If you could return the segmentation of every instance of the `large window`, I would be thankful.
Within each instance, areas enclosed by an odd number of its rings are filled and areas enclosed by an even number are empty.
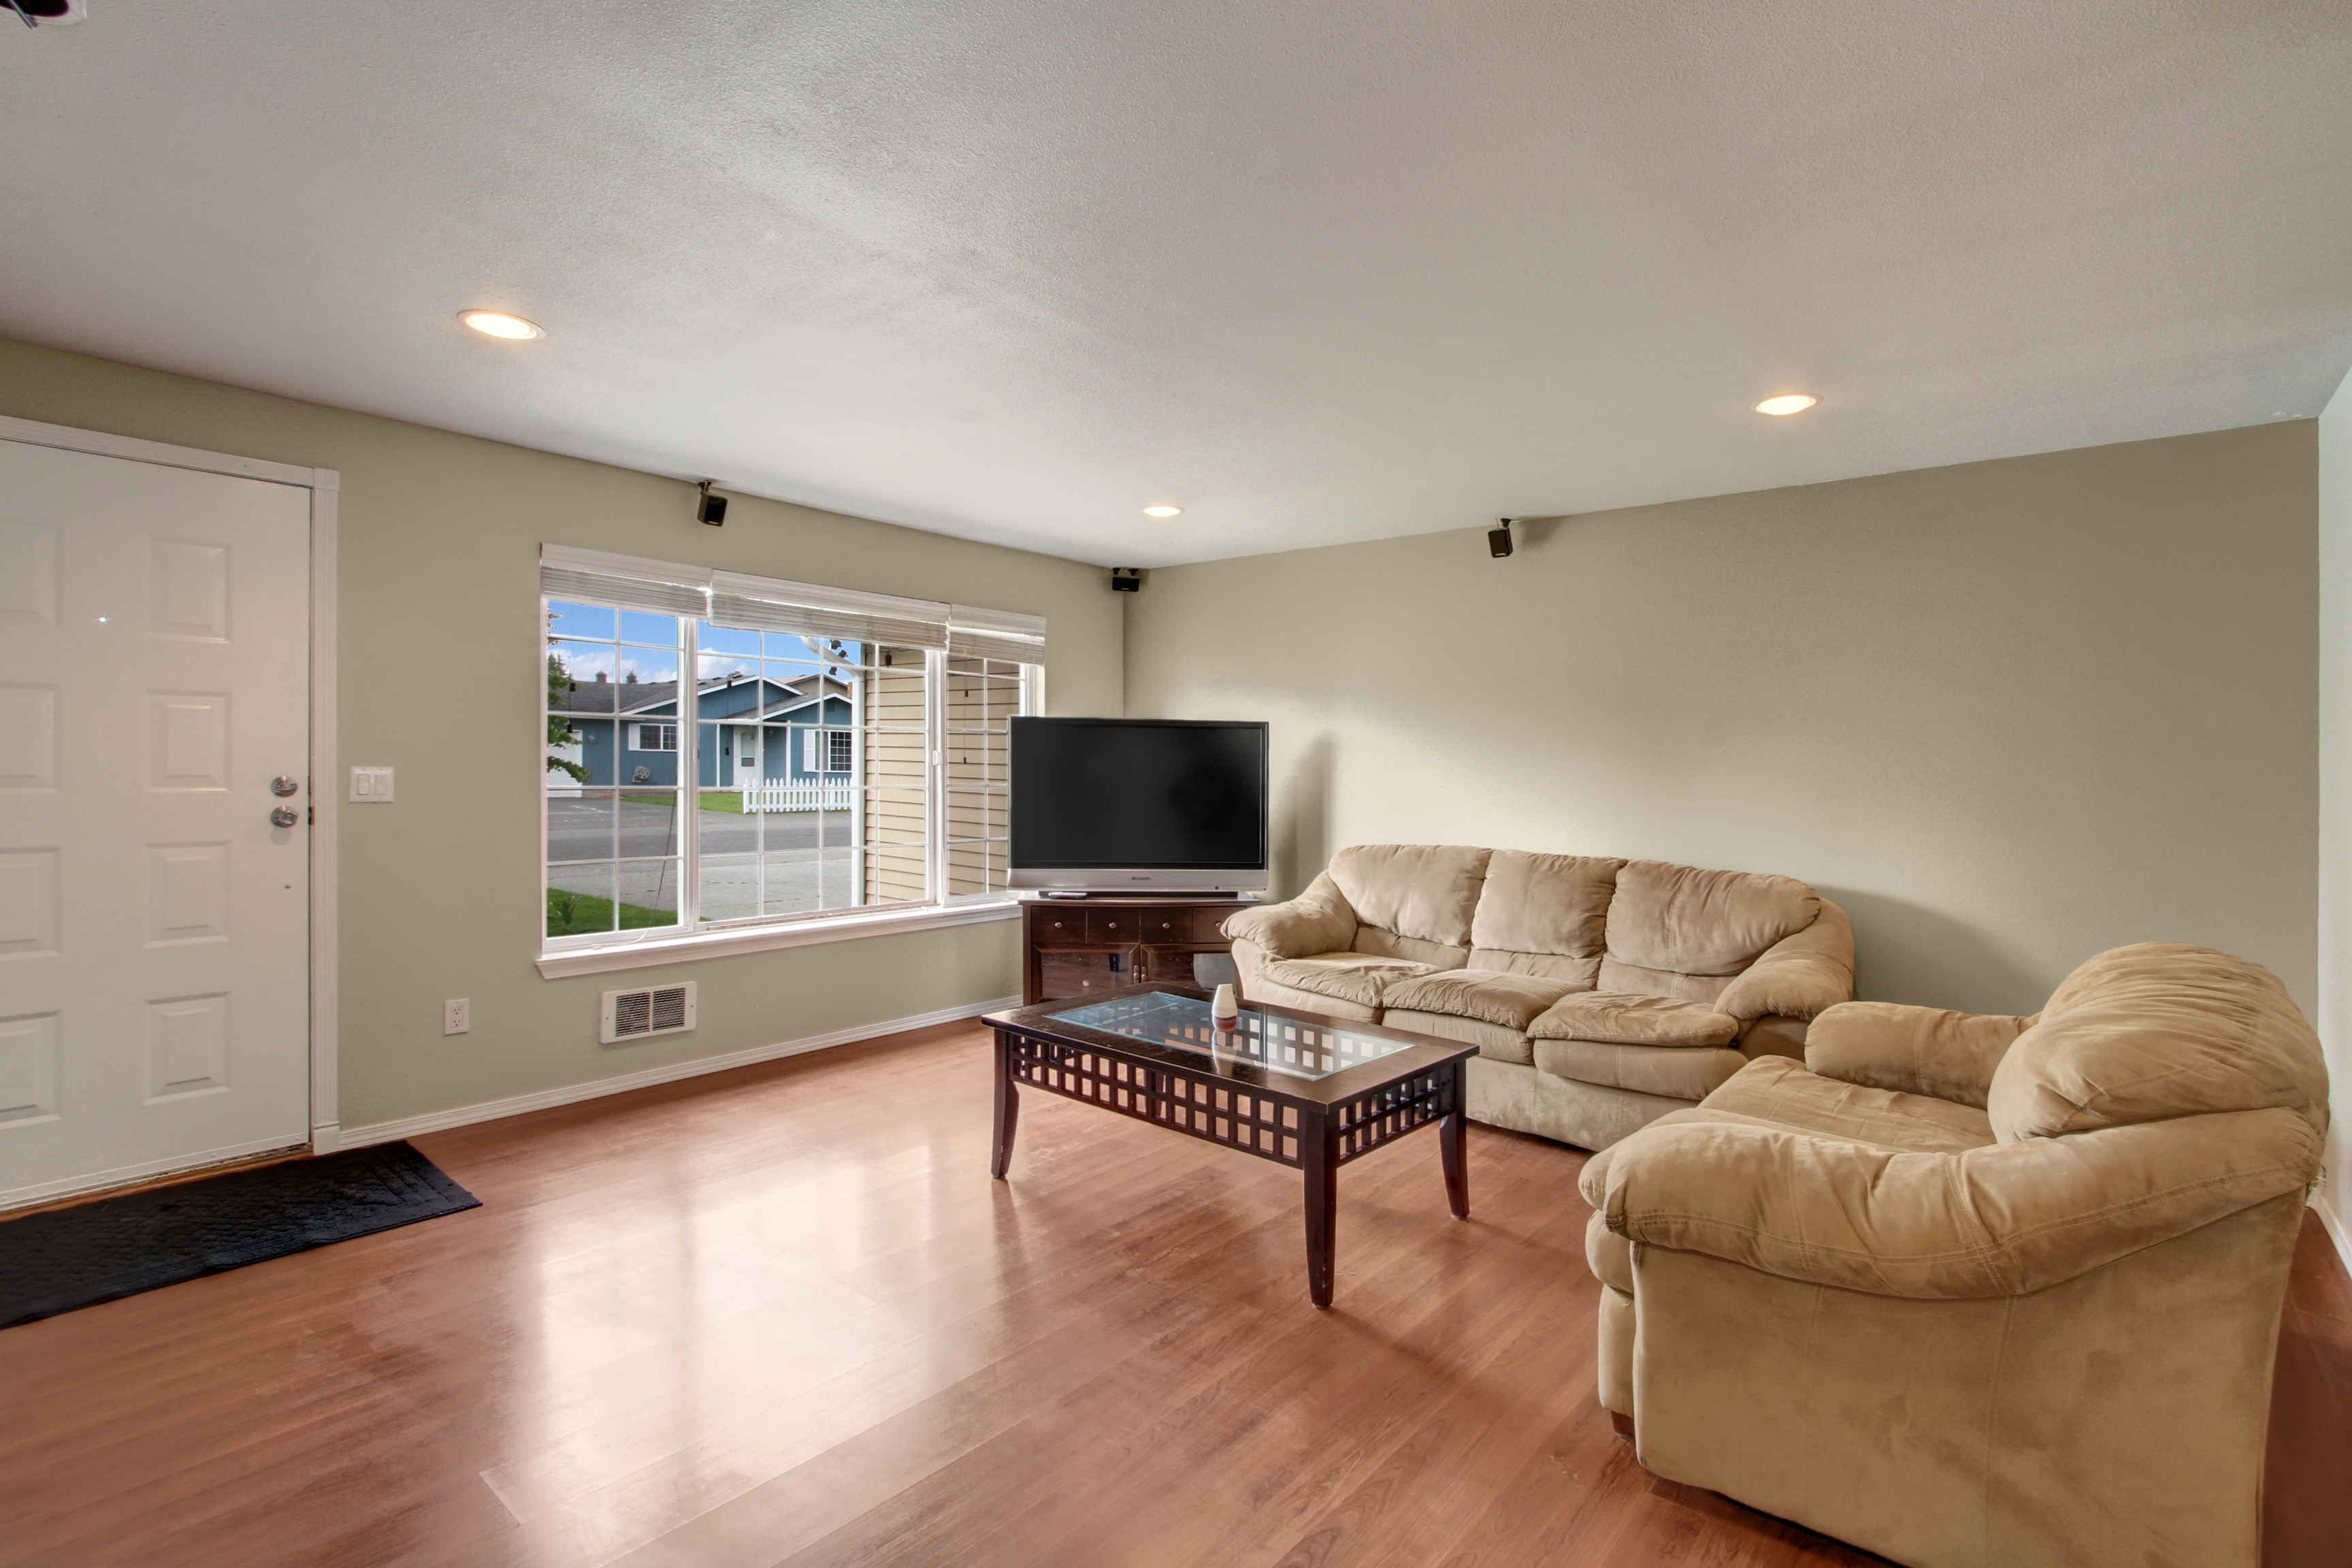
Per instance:
[[[1007,719],[1039,706],[1045,623],[1033,618],[547,546],[541,551],[546,671],[546,937],[551,949],[665,937],[753,923],[1006,896]]]

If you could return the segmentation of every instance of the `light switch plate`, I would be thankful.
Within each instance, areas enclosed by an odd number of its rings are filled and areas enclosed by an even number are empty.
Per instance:
[[[392,767],[354,767],[351,771],[351,785],[350,801],[354,804],[371,804],[390,803],[394,800],[394,771]]]

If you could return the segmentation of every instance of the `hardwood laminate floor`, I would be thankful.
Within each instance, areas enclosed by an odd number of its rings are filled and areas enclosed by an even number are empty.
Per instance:
[[[0,1332],[0,1560],[13,1565],[751,1565],[1000,1568],[1334,1568],[1361,1564],[1856,1564],[1878,1560],[1639,1468],[1593,1399],[1596,1286],[1582,1262],[1577,1151],[1478,1126],[1469,1131],[1473,1220],[1449,1219],[1433,1134],[1419,1134],[1343,1172],[1336,1309],[1307,1306],[1296,1173],[1051,1097],[1025,1095],[1012,1181],[989,1180],[989,1037],[957,1025],[416,1140],[483,1208]],[[2282,1340],[2267,1519],[2271,1568],[2346,1563],[2352,1551],[2352,1287],[2314,1221],[2307,1225]]]

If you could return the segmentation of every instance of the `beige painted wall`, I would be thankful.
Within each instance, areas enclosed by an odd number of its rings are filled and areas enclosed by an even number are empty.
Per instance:
[[[1121,612],[1099,568],[826,512],[739,496],[720,531],[693,521],[690,486],[674,480],[26,345],[0,342],[0,414],[341,472],[341,763],[397,768],[395,804],[345,811],[341,847],[341,1116],[347,1128],[517,1095],[1012,994],[1019,990],[1016,931],[1009,921],[549,982],[538,977],[540,658],[535,555],[541,540],[1043,615],[1050,620],[1047,701],[1057,714],[1118,714],[1121,700]],[[701,981],[698,1031],[621,1047],[596,1043],[600,992],[656,977]],[[471,1033],[441,1036],[442,998],[471,999]]]
[[[1640,857],[1795,875],[1853,910],[1863,995],[1988,1011],[2032,1011],[2074,963],[2106,946],[2149,938],[2210,943],[2270,965],[2308,1012],[2315,1004],[2316,596],[2315,423],[2299,422],[1582,516],[1525,526],[1517,554],[1492,561],[1481,532],[1465,531],[1158,570],[1128,611],[1128,713],[1273,721],[1278,886],[1294,891],[1340,846],[1367,841],[1438,841]]]
[[[2320,873],[2318,913],[2318,1026],[2330,1066],[2332,1116],[2318,1199],[2347,1265],[2352,1267],[2352,1237],[2346,1230],[2347,1194],[2352,1194],[2352,377],[2347,377],[2319,418],[2320,691],[2321,801],[2319,840]]]

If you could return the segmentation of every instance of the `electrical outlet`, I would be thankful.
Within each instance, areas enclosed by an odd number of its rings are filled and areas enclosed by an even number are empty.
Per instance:
[[[445,1037],[468,1032],[470,1026],[469,1015],[469,1000],[461,998],[445,1000]]]

